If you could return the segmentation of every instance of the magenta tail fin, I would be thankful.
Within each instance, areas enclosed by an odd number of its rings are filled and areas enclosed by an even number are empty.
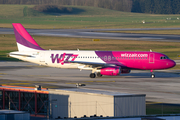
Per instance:
[[[14,31],[14,33],[15,35],[18,48],[19,51],[32,51],[43,50],[36,42],[26,30],[20,23],[12,23]]]

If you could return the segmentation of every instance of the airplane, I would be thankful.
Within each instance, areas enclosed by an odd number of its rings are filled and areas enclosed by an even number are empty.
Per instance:
[[[175,66],[177,64],[172,60],[170,59],[164,54],[156,52],[149,51],[96,51],[74,50],[46,50],[42,49],[26,30],[20,23],[12,23],[16,40],[18,49],[18,51],[12,52],[9,53],[9,56],[25,61],[26,61],[46,66],[60,68],[76,68],[82,70],[89,70],[93,71],[90,74],[90,78],[95,78],[96,76],[101,77],[102,75],[113,76],[118,76],[121,74],[130,73],[132,69],[133,70],[150,70],[151,74],[151,77],[154,78],[155,76],[153,70],[156,70],[167,69]]]

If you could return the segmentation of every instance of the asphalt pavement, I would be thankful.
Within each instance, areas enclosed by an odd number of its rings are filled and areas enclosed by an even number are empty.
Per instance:
[[[84,38],[101,39],[109,39],[126,40],[134,40],[151,41],[159,41],[176,42],[180,42],[180,35],[165,35],[147,34],[123,33],[106,33],[101,31],[128,31],[145,30],[179,30],[180,28],[137,28],[133,29],[129,28],[127,29],[27,29],[28,32],[32,35],[49,36],[66,37],[71,37]],[[0,34],[14,34],[13,29],[9,28],[0,28]]]
[[[119,76],[105,76],[93,78],[89,78],[90,71],[84,71],[86,70],[81,71],[77,69],[61,69],[55,68],[45,67],[30,63],[26,62],[7,62],[3,61],[5,62],[0,62],[0,84],[18,85],[25,86],[30,86],[41,85],[46,88],[75,88],[77,83],[86,84],[83,87],[87,88],[104,90],[122,92],[120,93],[141,94],[146,94],[146,101],[156,102],[161,103],[171,103],[175,104],[180,103],[180,87],[179,89],[180,83],[180,70],[167,70],[155,71],[156,78],[151,78],[150,75],[151,75],[150,71],[142,71],[134,70],[129,74],[122,74]]]

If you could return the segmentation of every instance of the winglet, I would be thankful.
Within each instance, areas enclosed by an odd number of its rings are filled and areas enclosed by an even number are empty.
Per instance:
[[[41,48],[31,36],[26,30],[20,23],[12,23],[14,31],[14,33],[15,35],[18,48],[19,51],[30,51],[45,50]]]

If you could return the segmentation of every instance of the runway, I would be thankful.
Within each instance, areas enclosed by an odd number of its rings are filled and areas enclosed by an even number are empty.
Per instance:
[[[81,83],[86,84],[85,88],[89,88],[96,89],[116,91],[123,93],[146,94],[146,101],[156,102],[171,103],[180,103],[180,87],[179,89],[180,83],[180,70],[167,70],[155,71],[156,78],[150,78],[150,71],[138,71],[134,70],[129,74],[123,74],[119,76],[105,76],[98,78],[89,78],[90,71],[81,71],[77,69],[61,69],[55,68],[45,67],[30,63],[24,62],[0,62],[0,84],[16,85],[27,86],[42,85],[42,87],[55,88],[69,88],[76,87],[76,83]]]
[[[128,28],[130,29],[27,29],[28,32],[32,35],[49,36],[66,37],[73,37],[84,38],[101,39],[109,39],[126,40],[135,40],[152,41],[159,41],[176,42],[180,42],[180,35],[165,35],[147,34],[140,34],[122,33],[106,33],[101,31],[128,31],[145,30],[179,30],[180,28],[137,28],[133,29]],[[13,29],[9,28],[0,28],[0,34],[14,34]]]

